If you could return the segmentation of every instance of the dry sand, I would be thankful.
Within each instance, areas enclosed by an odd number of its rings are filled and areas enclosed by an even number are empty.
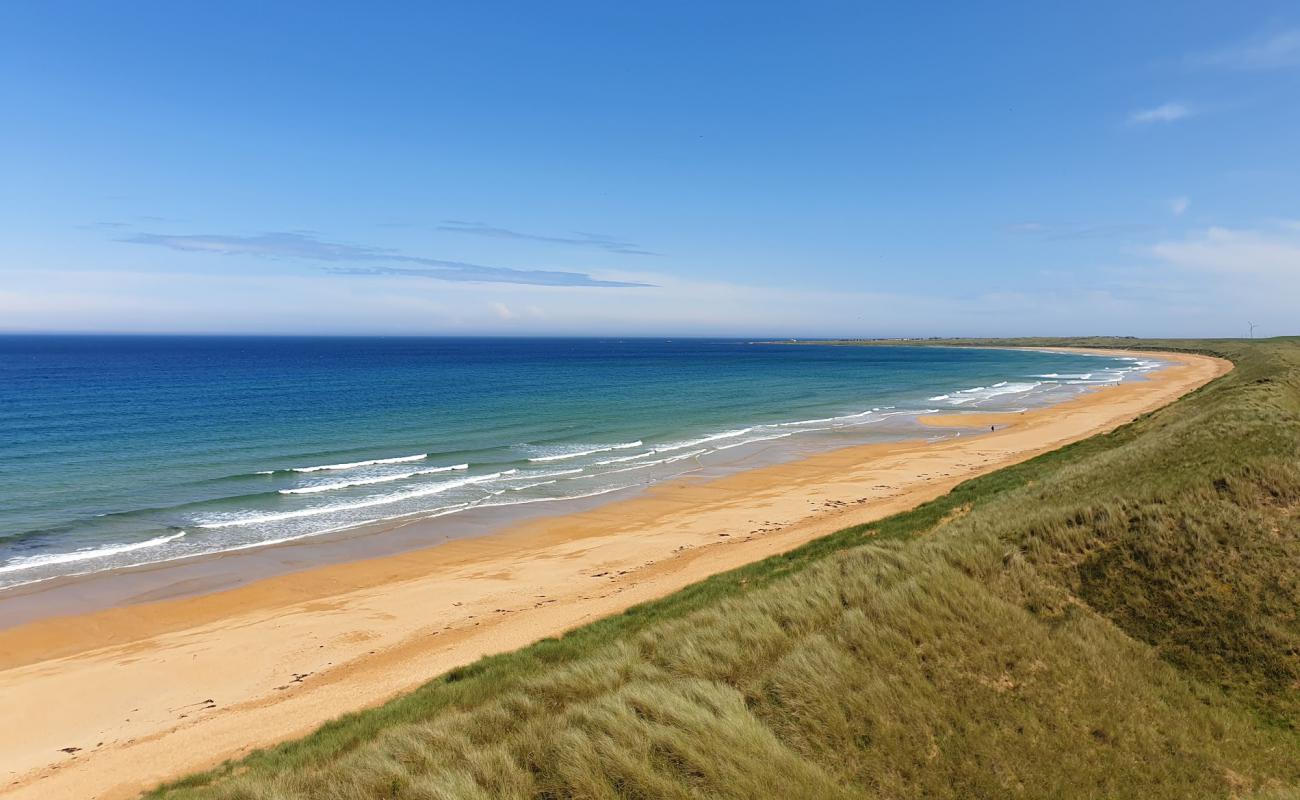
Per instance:
[[[217,593],[48,619],[0,631],[0,796],[30,798],[119,798],[305,732],[342,713],[374,705],[483,655],[507,651],[671,592],[708,576],[782,552],[848,525],[879,519],[943,494],[961,481],[1117,426],[1171,401],[1230,369],[1228,361],[1200,356],[1164,354],[1174,365],[1140,381],[1104,388],[1050,408],[1008,415],[945,415],[926,418],[927,425],[997,426],[996,432],[950,439],[854,447],[706,481],[680,480],[591,511],[527,523],[505,532],[377,559],[314,568]]]

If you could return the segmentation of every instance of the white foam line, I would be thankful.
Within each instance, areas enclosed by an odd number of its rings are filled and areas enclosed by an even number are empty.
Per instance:
[[[693,440],[688,440],[654,448],[651,452],[655,454],[693,447],[713,441],[740,436],[753,430],[753,427],[746,428],[727,431]]]
[[[549,480],[526,484],[514,487],[510,487],[509,491],[521,491],[540,486],[553,484],[558,481],[553,479]]]
[[[983,401],[1006,394],[1023,394],[1041,386],[1043,382],[1027,383],[1013,383],[1006,381],[1002,381],[989,386],[974,387],[928,398],[931,402],[945,401],[953,405],[962,405],[967,403]]]
[[[626,486],[617,486],[578,495],[531,498],[517,501],[497,503],[486,503],[475,506],[477,508],[493,508],[547,502],[582,499],[611,493],[631,488],[638,484],[631,484]]]
[[[911,411],[896,411],[892,412],[879,412],[877,417],[873,419],[866,419],[859,422],[826,425],[815,427],[801,427],[796,430],[782,436],[797,433],[806,433],[833,430],[838,430],[850,427],[855,427],[882,422],[892,416],[909,415],[915,413]],[[715,449],[724,450],[739,446],[745,442],[739,444],[722,446]],[[746,441],[763,441],[767,438],[779,438],[777,437],[766,437]],[[837,417],[830,420],[849,419],[852,417]],[[873,409],[873,412],[878,412],[878,409]],[[864,415],[851,415],[860,417]]]
[[[413,498],[433,495],[459,487],[485,482],[516,472],[516,469],[507,471],[443,482],[432,486],[400,493],[384,495],[366,500],[248,517],[220,519],[198,522],[199,527],[210,529],[265,523],[304,517],[316,516],[344,511],[390,504]]]
[[[737,443],[721,446],[715,449],[718,451],[740,447],[746,445],[788,437],[793,435],[793,433],[784,433],[776,435],[745,440]],[[824,429],[816,429],[819,430],[826,430]]]
[[[643,442],[640,440],[636,440],[638,441],[604,446],[591,449],[537,457],[529,458],[529,462],[545,462],[570,459],[598,453],[631,448],[642,446]]]
[[[679,454],[668,458],[647,462],[633,466],[614,470],[610,470],[590,477],[599,477],[647,468],[648,467],[680,461],[707,453],[709,450],[705,448],[683,454]]]
[[[462,471],[468,469],[469,464],[457,464],[459,465],[446,466],[395,474],[331,483],[311,485],[292,489],[281,489],[277,493],[288,495],[317,493],[357,486],[369,485],[402,480],[421,475],[441,473],[451,471]]]
[[[294,468],[290,471],[302,473],[331,470],[343,470],[366,466],[417,461],[427,459],[429,453],[384,459],[376,459],[354,462]]]
[[[420,516],[425,519],[431,519],[451,514],[474,507],[482,501],[475,501],[446,507],[435,511],[425,510],[388,516],[357,523],[348,523],[330,528],[305,533],[297,535],[258,541],[225,547],[218,550],[193,553],[170,558],[139,562],[119,566],[124,567],[136,567],[162,563],[176,563],[200,557],[277,545],[351,529],[367,525],[415,516]],[[92,569],[23,581],[5,585],[3,589],[8,589],[40,583],[59,577],[76,577],[98,573],[118,568],[116,565],[99,569]],[[142,549],[145,545],[160,544],[166,537],[135,545],[133,549]],[[185,534],[182,532],[170,538],[177,538]]]
[[[581,473],[586,470],[583,468],[572,469],[548,472],[522,473],[513,478],[506,478],[507,481],[525,480],[539,478],[548,478],[561,476]]]
[[[833,422],[841,417],[830,417],[804,420],[790,422],[776,423],[776,427],[786,427],[808,425],[827,422]]]
[[[602,476],[607,475],[618,474],[647,468],[653,466],[660,465],[667,462],[664,460],[656,460],[658,461],[648,462],[643,464],[639,464],[634,466],[611,470],[602,474]]]
[[[707,448],[705,448],[678,455],[662,460],[662,463],[672,463],[705,454],[709,452]]]
[[[593,462],[593,466],[598,466],[616,463],[621,463],[647,457],[654,455],[654,451],[642,453],[629,456],[625,456],[597,461]]]
[[[880,409],[873,409],[857,413],[823,418],[796,421],[792,422],[777,423],[776,427],[785,427],[806,425],[829,422],[835,422],[863,417],[875,413]]]
[[[422,515],[426,518],[435,518],[454,513],[474,506],[476,503],[463,503],[431,512],[427,511],[414,512],[375,519],[359,523],[350,523],[332,528],[291,536],[246,543],[228,547],[212,552],[217,554],[250,549],[287,543],[313,537],[406,517]]]
[[[84,549],[70,552],[16,558],[0,567],[0,573],[15,572],[45,566],[96,559],[158,546],[185,536],[185,530],[174,534],[167,535],[141,542],[107,546],[108,547]]]

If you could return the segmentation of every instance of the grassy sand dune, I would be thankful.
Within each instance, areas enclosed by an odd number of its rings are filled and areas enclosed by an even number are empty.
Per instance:
[[[1003,342],[1182,349],[1227,356],[1238,368],[1182,400],[1125,427],[974,480],[911,512],[845,531],[534,646],[454,671],[383,707],[343,717],[310,736],[160,789],[154,797],[179,798],[908,797],[1296,796],[1300,767],[1300,341],[1146,342],[1125,340]]]

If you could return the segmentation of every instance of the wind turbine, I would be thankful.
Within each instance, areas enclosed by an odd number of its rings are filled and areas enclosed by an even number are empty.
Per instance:
[[[1253,339],[1254,333],[1255,328],[1257,327],[1256,323],[1250,322],[1248,320],[1249,332],[1249,338]]]

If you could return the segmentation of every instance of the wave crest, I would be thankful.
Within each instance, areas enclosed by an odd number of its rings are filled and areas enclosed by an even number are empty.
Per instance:
[[[45,566],[86,561],[158,546],[185,536],[185,530],[174,534],[165,535],[141,542],[113,545],[97,548],[88,548],[70,552],[49,554],[14,558],[0,567],[0,573],[13,572]]]
[[[357,486],[377,484],[396,481],[422,475],[446,472],[467,470],[469,466],[466,462],[458,465],[446,466],[395,474],[322,484],[318,484],[295,488],[278,490],[279,494],[289,495],[318,493]]]
[[[529,458],[529,462],[545,462],[563,460],[610,451],[639,447],[644,444],[640,439],[632,442],[609,445],[589,449]]]
[[[301,473],[306,473],[322,471],[344,470],[367,466],[418,461],[428,458],[428,453],[383,459],[374,459],[361,461],[293,468],[289,471]]]

